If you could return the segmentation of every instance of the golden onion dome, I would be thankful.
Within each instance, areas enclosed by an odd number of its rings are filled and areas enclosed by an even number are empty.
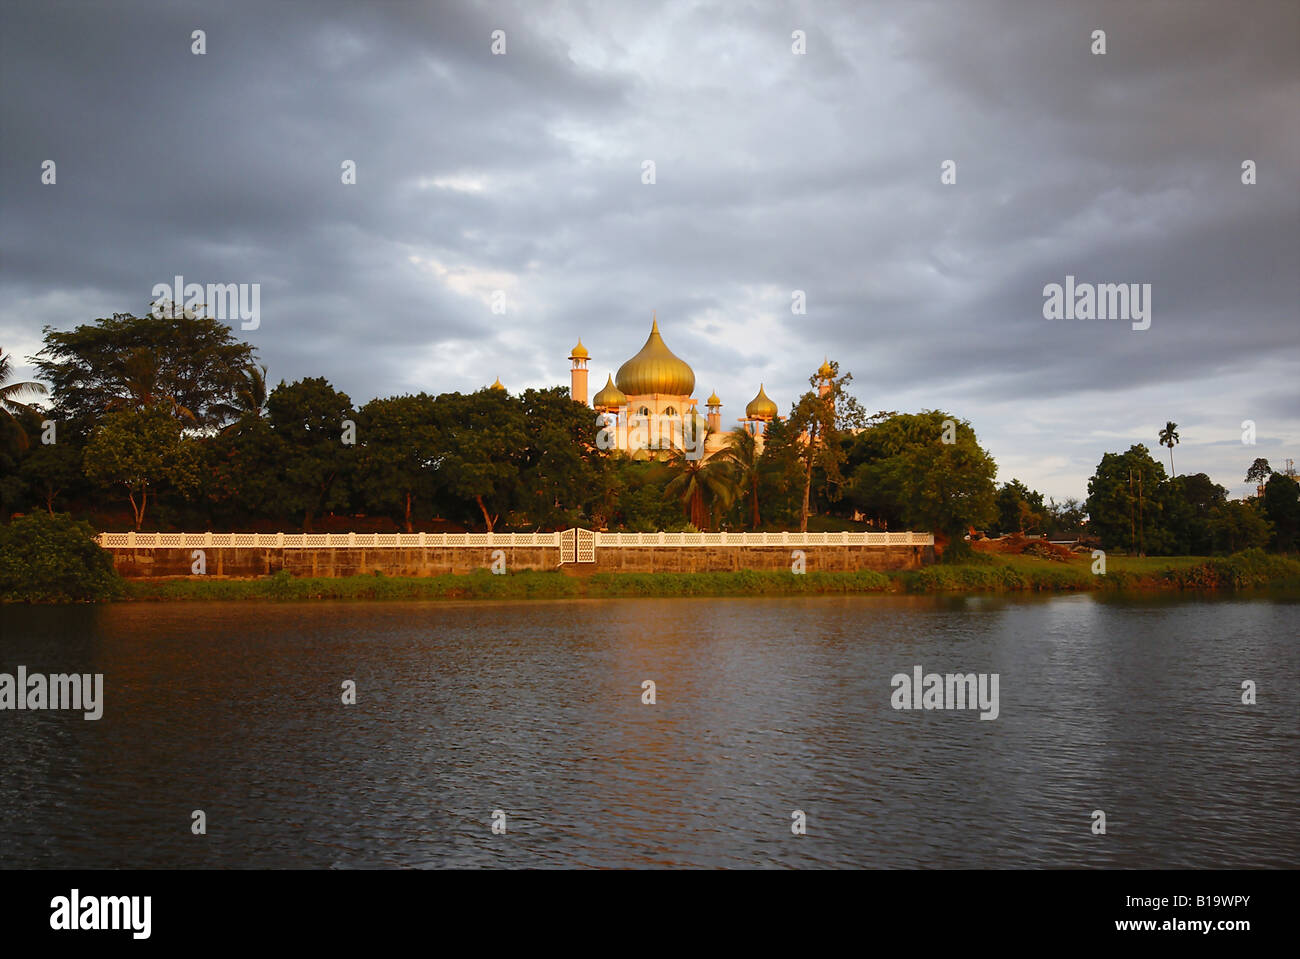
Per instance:
[[[569,357],[571,359],[585,359],[589,358],[588,350],[584,347],[579,337],[577,345],[573,349]]]
[[[778,414],[777,404],[766,395],[763,385],[760,383],[760,389],[757,395],[746,407],[746,418],[761,420],[770,420]]]
[[[706,406],[713,407],[720,407],[722,403],[715,390],[710,396],[706,402]]]
[[[823,364],[818,368],[817,375],[823,379],[831,379],[834,375],[834,371],[829,362],[828,358],[825,358]]]
[[[670,351],[661,337],[656,321],[652,321],[652,330],[645,344],[639,352],[620,367],[616,375],[617,388],[629,396],[655,394],[679,396],[688,396],[694,391],[695,375],[690,366]]]
[[[489,388],[495,390],[504,391],[505,393],[506,389],[500,381],[498,376],[495,381]]]
[[[606,385],[593,397],[592,408],[603,411],[614,411],[628,405],[628,397],[614,384],[612,376],[608,376]]]

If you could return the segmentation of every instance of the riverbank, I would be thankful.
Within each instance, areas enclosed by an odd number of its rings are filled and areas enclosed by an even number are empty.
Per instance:
[[[535,599],[894,593],[1138,590],[1230,590],[1273,587],[1300,588],[1300,559],[1251,551],[1227,557],[1109,557],[1105,575],[1093,574],[1091,557],[1080,556],[1063,563],[1026,556],[976,556],[969,565],[934,565],[919,570],[791,573],[768,571],[680,573],[607,573],[575,578],[558,572],[527,571],[496,576],[487,572],[414,578],[374,575],[324,578],[294,577],[286,573],[253,579],[193,577],[127,581],[123,598],[128,601],[368,599],[396,600]]]

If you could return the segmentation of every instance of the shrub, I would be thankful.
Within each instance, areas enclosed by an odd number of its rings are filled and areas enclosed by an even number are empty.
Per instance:
[[[73,602],[109,600],[123,594],[123,583],[114,568],[111,554],[95,542],[95,531],[87,523],[75,521],[66,514],[51,515],[38,512],[14,520],[6,526],[0,526],[0,600],[24,602]]]

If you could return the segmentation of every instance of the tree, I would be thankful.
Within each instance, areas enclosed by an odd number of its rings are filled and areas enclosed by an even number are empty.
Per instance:
[[[994,521],[996,515],[994,478],[997,468],[992,456],[980,446],[971,424],[942,411],[930,410],[917,414],[893,414],[857,436],[855,456],[860,462],[852,477],[849,496],[858,508],[900,528],[927,529],[947,535],[953,554],[963,553],[967,529],[981,528]]]
[[[37,512],[0,526],[0,600],[29,602],[78,602],[110,599],[122,594],[122,583],[114,568],[112,554],[101,548],[95,540],[95,532],[87,523],[75,521],[67,514],[49,515]]]
[[[1028,532],[1041,532],[1046,527],[1049,518],[1041,493],[1031,490],[1017,479],[1013,479],[1010,483],[1004,483],[995,496],[995,503],[998,513],[998,529],[1000,533],[1018,532],[1022,534]]]
[[[46,387],[40,383],[32,381],[9,382],[12,375],[12,355],[0,352],[0,410],[11,424],[20,426],[15,434],[20,448],[26,448],[29,442],[26,432],[18,423],[17,414],[24,412],[31,412],[32,408],[18,399],[26,394],[46,395]]]
[[[1177,424],[1171,421],[1167,421],[1166,425],[1160,432],[1158,438],[1160,444],[1169,447],[1171,464],[1170,477],[1176,476],[1174,469],[1173,462],[1173,448],[1179,441],[1179,435],[1177,432]]]
[[[580,522],[598,502],[598,463],[608,458],[595,446],[596,424],[590,408],[572,400],[566,387],[553,387],[545,390],[527,389],[518,398],[527,439],[521,451],[519,485],[520,505],[534,525],[541,528],[566,528]]]
[[[1049,520],[1048,535],[1054,539],[1076,538],[1080,536],[1084,525],[1085,513],[1082,505],[1076,497],[1067,497],[1063,503],[1057,503],[1054,498],[1050,499],[1047,508]]]
[[[712,518],[734,503],[738,490],[730,449],[723,448],[709,456],[701,457],[688,456],[683,450],[671,450],[666,462],[671,478],[664,490],[666,497],[677,499],[684,505],[691,525],[701,531],[713,528]]]
[[[1088,485],[1087,510],[1090,530],[1100,539],[1103,549],[1127,549],[1134,553],[1144,553],[1147,547],[1160,552],[1162,533],[1159,522],[1159,500],[1156,495],[1166,477],[1162,465],[1153,459],[1145,445],[1135,444],[1124,454],[1105,453]]]
[[[1231,500],[1219,505],[1208,519],[1207,527],[1213,543],[1213,551],[1217,553],[1230,553],[1253,548],[1264,548],[1268,545],[1272,532],[1272,526],[1262,515],[1254,503],[1240,500]]]
[[[267,370],[264,365],[250,363],[243,372],[243,382],[235,389],[233,401],[219,403],[216,409],[221,418],[234,420],[226,429],[231,429],[245,416],[260,418],[265,415],[268,398],[268,392],[266,376]]]
[[[763,463],[756,437],[746,429],[735,429],[730,432],[730,440],[727,448],[734,472],[734,478],[738,493],[742,494],[748,501],[750,515],[748,521],[749,530],[759,531],[760,523],[759,494],[762,476]]]
[[[1165,552],[1183,555],[1207,555],[1214,552],[1215,546],[1213,523],[1227,501],[1227,489],[1215,483],[1204,473],[1179,476],[1162,484],[1159,490],[1160,514],[1165,534],[1163,543]]]
[[[820,469],[824,477],[824,491],[828,501],[838,500],[845,481],[841,471],[846,455],[841,441],[843,434],[865,426],[866,416],[856,399],[846,391],[852,379],[851,372],[840,375],[838,363],[827,362],[831,376],[823,377],[820,371],[809,378],[809,384],[817,388],[806,393],[797,401],[791,416],[791,426],[806,438],[799,455],[804,472],[803,496],[800,511],[800,533],[807,530],[814,470]]]
[[[456,393],[442,394],[436,400],[436,424],[443,441],[440,455],[434,466],[436,483],[450,496],[477,507],[487,532],[492,532],[501,515],[520,501],[520,469],[529,439],[520,401],[502,390],[487,388],[468,395]]]
[[[423,393],[387,399],[373,399],[357,412],[358,429],[361,437],[357,475],[359,491],[368,511],[394,511],[400,516],[405,532],[412,532],[412,502],[414,498],[432,499],[433,483],[432,466],[440,454],[441,444],[435,421],[434,397]]]
[[[798,432],[791,427],[789,420],[778,416],[768,423],[764,435],[763,451],[759,461],[758,497],[763,505],[763,514],[769,527],[789,528],[798,520],[804,476],[800,458],[802,447]]]
[[[206,443],[209,468],[204,485],[209,506],[222,526],[246,527],[252,517],[259,516],[275,520],[282,530],[297,499],[297,493],[289,488],[282,473],[283,465],[291,458],[285,442],[265,418],[247,413]]]
[[[1267,459],[1263,458],[1256,458],[1247,471],[1245,478],[1245,482],[1256,484],[1257,487],[1265,484],[1272,474],[1272,470]]]
[[[199,484],[198,461],[192,441],[183,438],[181,425],[163,408],[156,407],[143,410],[123,410],[106,415],[93,433],[86,447],[83,459],[85,474],[93,481],[106,485],[117,485],[125,488],[132,508],[136,531],[141,528],[152,490],[169,486],[185,494]]]
[[[18,471],[28,485],[32,493],[49,514],[55,514],[55,500],[66,490],[85,487],[83,468],[84,451],[88,438],[86,424],[76,421],[57,422],[53,443],[34,442],[20,464]],[[41,433],[39,416],[33,416],[31,428],[33,437]]]
[[[253,347],[235,340],[229,327],[213,318],[182,315],[137,317],[126,313],[99,319],[64,333],[44,327],[44,346],[33,361],[42,378],[50,383],[57,407],[65,417],[95,418],[107,410],[167,404],[178,418],[189,420],[201,427],[218,425],[227,418],[227,408],[246,381],[245,372],[253,359]]]
[[[160,379],[157,356],[150,350],[144,347],[137,347],[130,350],[122,361],[122,385],[125,395],[110,399],[106,405],[105,410],[129,409],[138,411],[160,406],[167,408],[176,419],[186,426],[199,426],[198,421],[194,413],[173,392],[169,392]]]
[[[1273,527],[1273,547],[1280,552],[1290,552],[1295,550],[1300,539],[1300,486],[1295,479],[1282,474],[1273,474],[1265,486],[1263,505],[1265,516]]]
[[[596,504],[592,507],[598,528],[619,528],[634,532],[650,532],[672,529],[681,522],[679,505],[664,495],[664,489],[669,479],[667,466],[659,460],[635,460],[625,455],[615,453],[599,458]]]
[[[279,443],[282,460],[274,467],[283,481],[281,511],[302,515],[304,531],[312,531],[315,517],[347,502],[346,483],[340,482],[354,463],[354,446],[347,444],[346,421],[356,421],[349,396],[333,388],[325,378],[315,377],[288,384],[282,381],[269,396],[267,403],[269,424]]]

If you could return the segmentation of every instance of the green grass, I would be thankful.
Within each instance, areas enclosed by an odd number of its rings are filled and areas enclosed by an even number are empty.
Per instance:
[[[1226,557],[1107,557],[1107,575],[1093,575],[1091,557],[1083,554],[1063,563],[1025,556],[980,556],[970,564],[934,565],[917,570],[882,573],[873,571],[792,573],[781,571],[678,573],[607,573],[575,578],[558,572],[523,572],[496,576],[484,571],[467,574],[413,578],[376,575],[333,578],[295,578],[284,572],[252,580],[189,578],[126,581],[127,600],[246,600],[371,599],[384,600],[537,599],[828,594],[1113,590],[1190,590],[1277,587],[1300,588],[1300,560],[1255,550]]]

